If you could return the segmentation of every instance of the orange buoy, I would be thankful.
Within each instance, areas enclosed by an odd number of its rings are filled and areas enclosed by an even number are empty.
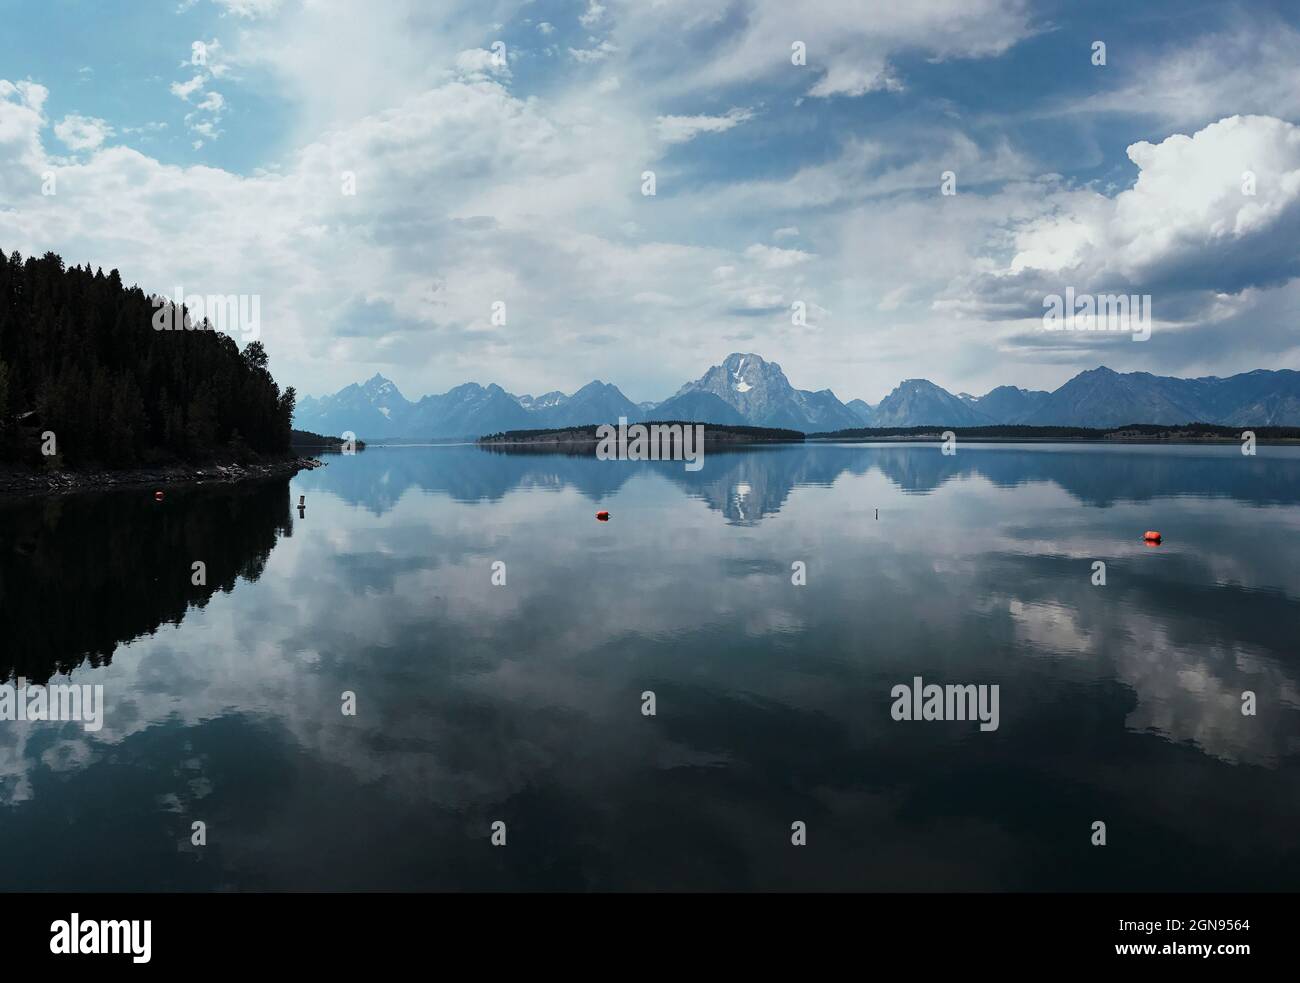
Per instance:
[[[1144,540],[1150,544],[1159,544],[1162,540],[1161,532],[1148,530],[1144,534]]]
[[[596,513],[596,518],[600,521],[608,521],[610,517],[610,513],[605,510],[601,510]]]
[[[163,501],[164,497],[164,493],[160,490],[159,491],[155,491],[154,495],[155,501],[159,502]]]

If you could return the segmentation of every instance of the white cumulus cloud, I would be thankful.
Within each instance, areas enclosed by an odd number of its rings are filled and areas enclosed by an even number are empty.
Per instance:
[[[101,119],[71,114],[64,117],[54,128],[55,136],[72,151],[93,150],[101,146],[105,140],[113,135],[113,128]]]
[[[1233,116],[1215,122],[1190,135],[1174,134],[1157,143],[1143,141],[1132,144],[1126,152],[1139,171],[1135,185],[1112,198],[1089,192],[1064,193],[1056,210],[1019,230],[1008,272],[1077,270],[1086,279],[1180,289],[1208,289],[1234,293],[1248,286],[1277,285],[1300,273],[1300,126],[1268,116]]]

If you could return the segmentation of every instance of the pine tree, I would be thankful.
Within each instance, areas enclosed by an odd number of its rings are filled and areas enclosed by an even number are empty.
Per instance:
[[[152,323],[162,301],[136,287],[124,288],[119,273],[66,265],[52,252],[38,259],[0,252],[0,433],[0,460],[31,460],[37,437],[44,430],[56,431],[61,458],[71,464],[154,462],[209,455],[237,443],[255,454],[279,454],[288,450],[294,395],[291,389],[282,394],[267,368],[269,359],[262,342],[251,342],[242,353],[232,337],[212,330],[157,331]]]

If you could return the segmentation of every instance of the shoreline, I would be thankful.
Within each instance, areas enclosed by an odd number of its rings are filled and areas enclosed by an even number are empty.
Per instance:
[[[957,440],[962,443],[1005,444],[1074,444],[1159,446],[1164,445],[1207,445],[1240,446],[1241,440],[1237,438],[1181,436],[1088,437],[1066,436],[1044,437],[984,436],[968,436],[957,433]],[[706,430],[706,443],[725,443],[732,446],[805,446],[811,444],[866,444],[943,443],[942,434],[890,435],[866,437],[838,437],[809,435],[802,441],[791,440],[757,439],[710,440]],[[584,447],[600,443],[594,438],[560,439],[480,440],[473,443],[485,447]],[[1300,438],[1261,437],[1256,440],[1256,446],[1300,446]],[[462,446],[458,445],[424,444],[396,445],[379,445],[397,447]]]
[[[207,484],[234,484],[245,481],[290,477],[301,471],[326,466],[319,459],[294,454],[282,459],[244,464],[216,462],[122,469],[61,470],[48,472],[0,471],[0,501],[24,497],[39,497],[160,485],[173,486],[197,486]]]
[[[536,440],[527,439],[508,441],[503,440],[475,441],[472,445],[489,447],[502,446],[550,446],[554,445],[573,446],[597,446],[601,441],[595,438],[576,438],[570,439],[550,440],[546,439]],[[705,443],[725,443],[737,445],[760,445],[783,444],[798,445],[806,441],[767,439],[727,439],[723,437],[711,437],[706,430],[704,437]],[[386,445],[389,446],[463,446],[428,444],[426,445]]]

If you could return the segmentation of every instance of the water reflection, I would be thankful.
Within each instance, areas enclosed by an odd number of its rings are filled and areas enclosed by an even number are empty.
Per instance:
[[[354,504],[383,515],[410,489],[445,494],[460,502],[498,501],[513,490],[572,488],[593,501],[605,500],[637,475],[660,474],[703,499],[737,523],[753,522],[779,511],[794,487],[831,484],[844,475],[883,474],[898,491],[927,495],[952,482],[979,476],[1004,489],[1035,483],[1054,484],[1081,503],[1094,506],[1177,497],[1222,498],[1259,505],[1300,504],[1300,457],[1290,448],[1263,447],[1256,457],[1244,457],[1236,446],[968,445],[952,456],[942,455],[938,444],[852,445],[814,444],[708,449],[703,470],[687,473],[680,462],[640,462],[598,461],[591,450],[556,450],[523,445],[453,446],[438,448],[436,456],[406,448],[371,447],[373,468],[323,470],[305,478],[305,486],[325,488]]]
[[[84,662],[96,667],[109,664],[118,644],[155,631],[163,623],[179,624],[191,606],[202,608],[216,591],[230,592],[238,580],[257,581],[279,536],[293,534],[285,479],[246,487],[216,486],[172,490],[160,504],[146,491],[19,500],[0,507],[0,620],[12,641],[0,651],[0,679],[22,676],[34,683],[44,683],[57,673],[67,674]],[[195,561],[205,564],[200,578],[192,567]]]
[[[470,447],[371,449],[285,483],[168,497],[167,510],[118,494],[63,501],[53,526],[40,504],[0,510],[5,613],[22,641],[7,648],[8,669],[106,684],[105,729],[0,724],[0,834],[32,851],[0,872],[0,886],[207,889],[511,888],[1208,889],[1293,886],[1300,871],[1293,830],[1300,817],[1300,676],[1293,650],[1299,588],[1296,454],[1268,447],[1249,460],[1231,448],[965,448],[952,458],[925,447],[775,447],[708,455],[698,474],[671,463],[600,462],[584,455],[493,453]],[[901,724],[888,717],[889,687],[913,678],[1001,685],[1001,729],[985,735],[956,723]],[[187,846],[194,817],[221,832],[204,851]],[[492,852],[486,832],[497,818],[510,823],[510,848]],[[807,821],[813,850],[788,847],[791,820]],[[189,563],[210,555],[207,591],[190,586]],[[1093,819],[1109,822],[1111,847],[1087,845]],[[1139,540],[1146,527],[1164,530],[1167,546],[1150,551]],[[641,692],[656,691],[658,717],[639,714]],[[791,585],[791,562],[807,562],[808,586]],[[1240,714],[1242,691],[1258,694],[1259,715]],[[1106,560],[1107,586],[1091,585],[1093,560]],[[357,717],[340,714],[342,692],[357,693]],[[492,586],[492,563],[506,563],[507,585]],[[304,519],[288,518],[300,494],[307,496]],[[86,572],[117,548],[117,566]]]

